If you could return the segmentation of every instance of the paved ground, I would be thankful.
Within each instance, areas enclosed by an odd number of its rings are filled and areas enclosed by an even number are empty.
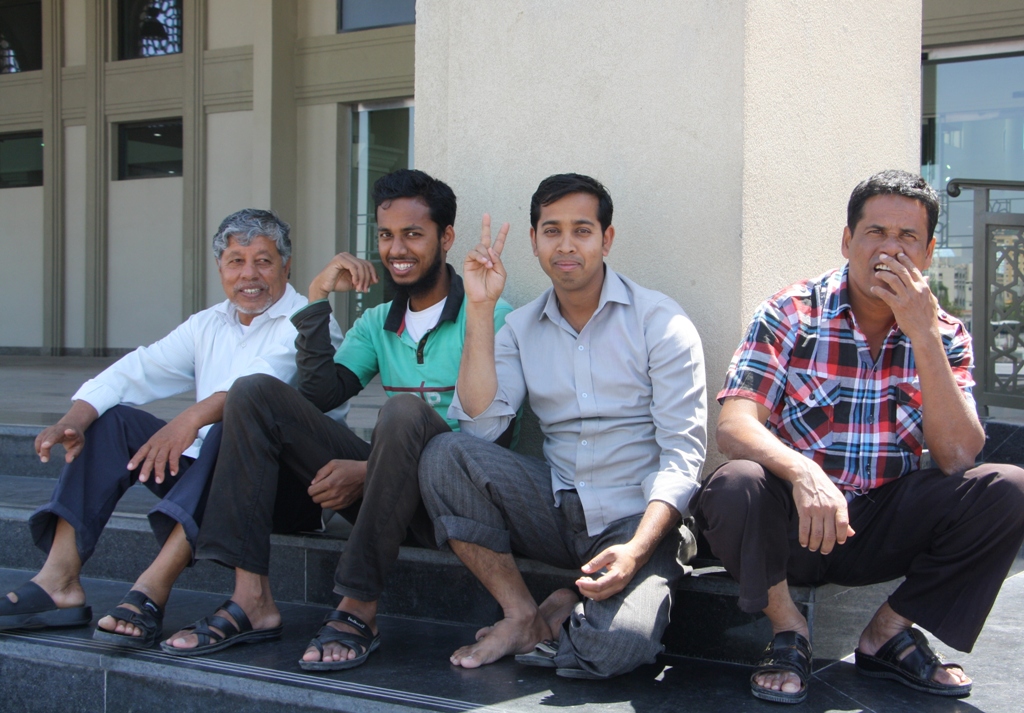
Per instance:
[[[29,425],[48,425],[57,421],[70,405],[70,398],[82,383],[117,360],[112,357],[44,357],[0,355],[0,424]],[[379,409],[386,397],[377,379],[352,400],[348,424],[354,428],[372,429]],[[194,391],[189,391],[170,398],[144,405],[144,409],[165,420],[172,418],[196,401]]]

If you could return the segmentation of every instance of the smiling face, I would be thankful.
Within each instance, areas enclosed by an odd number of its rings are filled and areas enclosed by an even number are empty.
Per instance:
[[[399,198],[383,202],[377,209],[378,237],[378,251],[383,263],[395,285],[406,291],[411,297],[429,292],[439,283],[447,252],[451,247],[454,237],[453,226],[448,226],[442,232],[430,216],[430,208],[422,201],[415,198]]]
[[[935,243],[928,235],[928,215],[924,204],[914,199],[898,195],[875,195],[864,203],[861,218],[851,232],[849,226],[844,229],[842,253],[849,261],[849,285],[852,299],[866,305],[883,301],[869,291],[872,286],[879,286],[890,289],[877,273],[888,268],[883,265],[880,257],[883,253],[894,258],[903,252],[922,273],[930,266]]]
[[[603,258],[608,255],[614,238],[614,228],[610,225],[603,233],[598,218],[598,198],[588,193],[574,193],[541,207],[537,225],[529,231],[534,254],[538,257],[542,268],[550,278],[559,296],[575,292],[600,291],[603,281]]]
[[[249,325],[255,316],[263,313],[282,297],[286,289],[288,277],[288,262],[283,262],[274,242],[263,235],[255,237],[247,246],[239,245],[233,236],[229,238],[227,247],[217,262],[223,288],[228,298],[236,306],[241,324]]]

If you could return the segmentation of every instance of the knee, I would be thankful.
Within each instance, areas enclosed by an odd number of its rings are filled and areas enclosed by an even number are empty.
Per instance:
[[[433,408],[422,399],[411,394],[400,394],[387,399],[379,412],[376,430],[385,437],[396,436],[401,437],[405,434],[421,429],[428,420],[433,412]]]
[[[1019,523],[1024,524],[1024,469],[1013,465],[1003,464],[995,464],[987,466],[988,471],[995,471],[988,484],[988,488],[994,501],[998,504],[1001,510],[1011,517],[1015,517]]]
[[[249,411],[255,404],[263,404],[274,400],[272,394],[282,387],[290,389],[289,386],[275,377],[265,374],[251,374],[239,378],[234,381],[228,392],[225,404],[225,418],[231,412],[241,410]]]
[[[444,491],[449,487],[454,475],[459,471],[458,460],[459,434],[455,433],[442,433],[431,439],[423,451],[420,460],[419,474],[421,487],[424,493],[428,491],[435,492]]]
[[[733,460],[726,463],[713,473],[703,487],[700,496],[699,507],[705,515],[717,512],[729,513],[734,516],[748,508],[751,502],[755,500],[764,489],[768,474],[759,464],[747,460]]]

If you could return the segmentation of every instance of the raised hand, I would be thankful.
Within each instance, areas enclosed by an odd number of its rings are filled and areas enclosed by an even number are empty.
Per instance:
[[[491,221],[489,213],[483,215],[480,242],[468,253],[464,262],[463,278],[467,299],[473,302],[496,302],[502,293],[506,278],[506,273],[500,258],[510,226],[507,222],[502,225],[493,241],[491,235]]]
[[[880,255],[881,262],[889,267],[889,271],[880,270],[875,274],[888,285],[888,289],[877,286],[872,286],[871,291],[889,306],[900,328],[913,342],[920,337],[931,334],[938,337],[938,300],[931,291],[926,278],[905,253],[901,252],[894,256]]]
[[[42,430],[35,439],[34,448],[41,461],[45,463],[49,461],[52,446],[63,445],[65,449],[65,462],[70,464],[81,451],[85,443],[85,432],[98,416],[97,410],[87,402],[82,400],[76,400],[69,411],[62,417],[58,423]]]
[[[326,267],[315,277],[310,286],[308,296],[311,302],[326,298],[332,292],[346,292],[354,290],[358,292],[368,292],[373,284],[378,283],[378,278],[375,268],[369,261],[358,258],[347,252],[342,252],[333,257]]]

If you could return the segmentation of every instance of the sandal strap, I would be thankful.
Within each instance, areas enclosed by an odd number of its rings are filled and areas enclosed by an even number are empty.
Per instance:
[[[324,617],[323,623],[334,622],[339,622],[348,624],[356,628],[366,636],[372,638],[373,635],[369,626],[363,620],[351,613],[334,609]]]
[[[245,633],[253,629],[251,622],[241,606],[236,603],[233,600],[229,599],[218,608],[227,612],[237,623],[237,628],[232,626],[236,633]]]
[[[876,657],[906,671],[912,675],[923,680],[931,681],[937,668],[944,666],[936,653],[930,647],[926,637],[919,629],[911,628],[898,633],[881,647],[877,653]],[[911,647],[916,647],[901,660],[899,654]]]
[[[353,650],[358,646],[358,653],[362,654],[369,650],[375,638],[369,626],[358,617],[348,612],[333,610],[325,616],[323,625],[316,635],[309,644],[315,647],[322,656],[323,652],[323,645],[329,643],[340,643]],[[347,624],[356,628],[359,632],[341,631],[329,625],[328,622],[339,622]]]
[[[809,677],[812,657],[810,644],[805,637],[795,631],[787,631],[776,634],[766,648],[762,658],[758,663],[754,675],[768,671],[783,671],[796,673],[800,678],[803,685]]]
[[[119,620],[127,622],[139,628],[148,633],[162,628],[162,624],[164,612],[162,608],[141,591],[131,590],[123,598],[119,605],[108,611],[107,615]],[[128,609],[122,605],[129,604],[139,608],[138,612]]]
[[[25,582],[12,591],[18,599],[17,603],[12,603],[7,597],[0,594],[0,614],[29,614],[57,609],[57,605],[44,589],[30,580]]]

